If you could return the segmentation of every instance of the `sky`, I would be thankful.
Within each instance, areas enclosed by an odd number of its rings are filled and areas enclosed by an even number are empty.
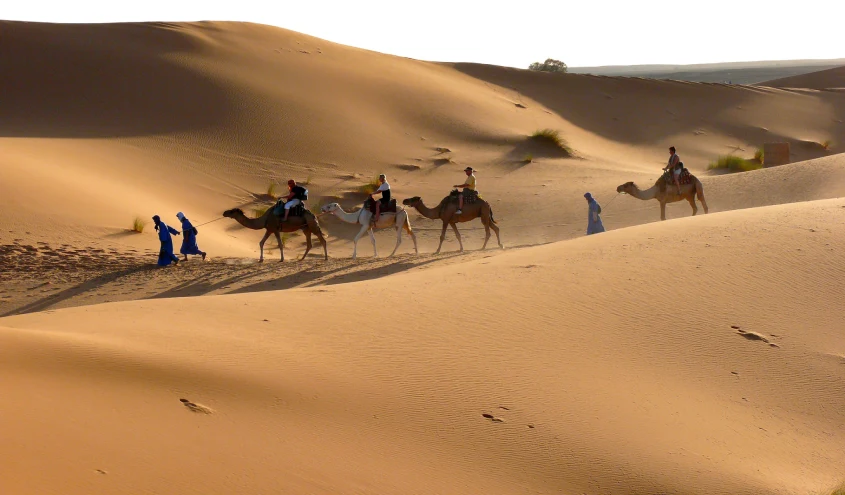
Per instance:
[[[410,0],[377,1],[369,0],[205,0],[139,0],[135,1],[77,0],[26,0],[3,2],[0,19],[66,23],[99,22],[228,20],[269,24],[346,45],[428,61],[481,63],[524,68],[533,62],[555,57],[571,67],[649,64],[684,64],[744,61],[845,58],[845,40],[841,26],[842,1],[807,0],[775,7],[776,2],[757,0],[641,0],[637,1],[555,0]]]

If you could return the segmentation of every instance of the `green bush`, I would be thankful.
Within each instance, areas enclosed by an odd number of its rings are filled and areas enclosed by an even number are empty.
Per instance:
[[[568,67],[564,62],[555,59],[547,58],[543,63],[536,62],[529,65],[529,70],[536,71],[551,72],[564,73],[568,72]]]
[[[708,170],[721,169],[725,169],[737,172],[754,170],[762,168],[762,164],[733,155],[727,155],[725,156],[720,156],[715,162],[711,162],[708,166]]]

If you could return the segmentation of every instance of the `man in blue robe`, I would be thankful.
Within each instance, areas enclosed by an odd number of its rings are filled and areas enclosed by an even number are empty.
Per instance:
[[[171,234],[176,235],[180,235],[179,231],[166,225],[165,223],[161,221],[159,216],[155,214],[152,218],[155,224],[155,229],[158,233],[159,239],[161,243],[161,247],[158,260],[158,266],[166,266],[171,263],[178,264],[178,257],[174,256]]]
[[[601,211],[601,207],[588,191],[584,196],[588,203],[588,220],[587,235],[604,232],[605,230],[600,215]]]
[[[182,212],[178,212],[176,216],[181,222],[183,237],[183,241],[180,249],[180,253],[185,256],[184,261],[187,261],[189,254],[196,255],[201,255],[204,261],[207,253],[200,250],[197,243],[196,237],[198,232],[195,228]]]

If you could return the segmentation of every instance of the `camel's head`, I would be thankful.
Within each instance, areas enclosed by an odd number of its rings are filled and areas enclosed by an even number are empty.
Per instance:
[[[336,211],[340,209],[340,205],[337,203],[331,203],[321,207],[321,212],[324,213],[333,213]]]
[[[244,215],[243,211],[239,208],[235,208],[233,209],[227,210],[223,212],[222,216],[225,217],[230,218],[234,218],[237,216],[244,216]]]
[[[403,200],[402,203],[403,205],[408,206],[414,207],[415,206],[421,202],[421,198],[419,196],[415,196],[415,197],[408,198]]]
[[[631,192],[632,191],[636,189],[634,182],[628,182],[626,183],[621,185],[617,187],[617,193],[626,193],[630,194]]]

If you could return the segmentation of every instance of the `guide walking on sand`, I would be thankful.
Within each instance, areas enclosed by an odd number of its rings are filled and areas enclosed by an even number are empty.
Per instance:
[[[183,240],[180,252],[184,257],[184,261],[187,261],[189,255],[201,255],[203,260],[205,260],[207,253],[200,250],[198,246],[196,237],[198,233],[197,229],[192,224],[185,216],[182,212],[178,212],[176,216],[181,222],[183,236]]]
[[[179,260],[174,254],[173,249],[173,244],[171,234],[176,235],[180,235],[179,231],[165,224],[158,215],[152,217],[155,224],[155,229],[158,233],[158,235],[161,245],[157,266],[166,266],[172,263],[178,264]]]
[[[601,207],[596,200],[592,196],[588,191],[584,196],[588,204],[588,225],[586,234],[588,235],[605,232],[605,230],[600,216],[601,212]]]

